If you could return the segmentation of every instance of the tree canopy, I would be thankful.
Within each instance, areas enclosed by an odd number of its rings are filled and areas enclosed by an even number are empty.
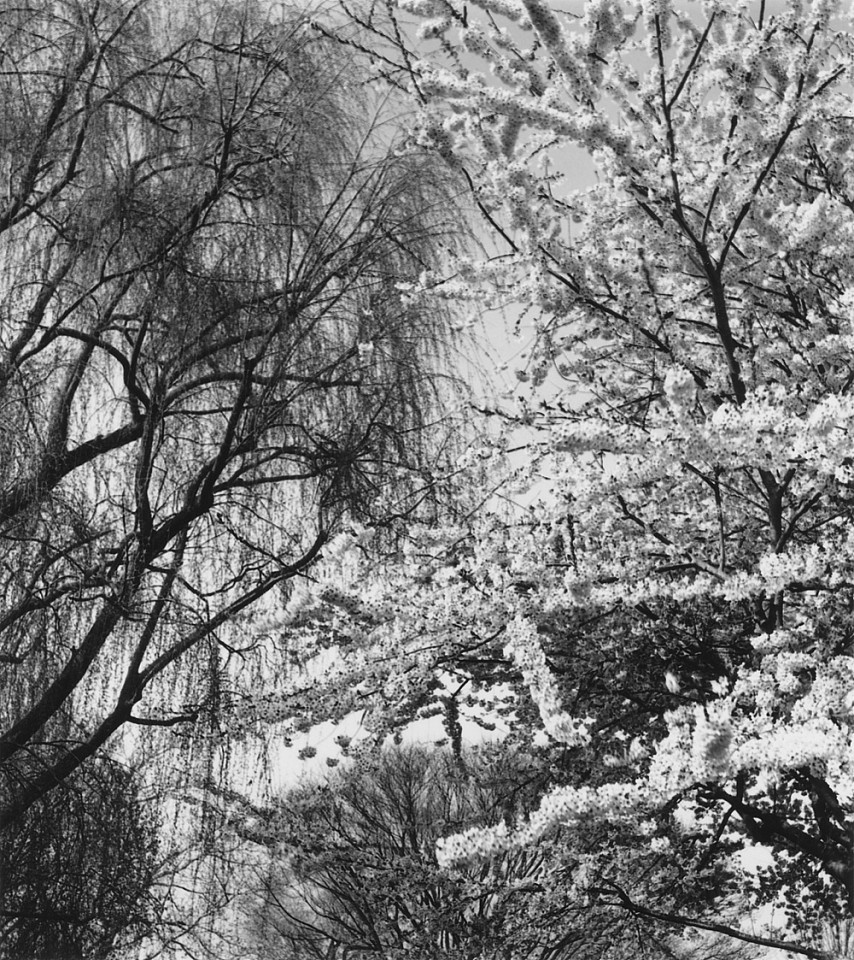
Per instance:
[[[790,917],[788,949],[823,957],[817,926],[854,909],[854,663],[851,628],[852,279],[850,249],[854,200],[850,179],[852,48],[850,25],[834,3],[587,3],[581,16],[545,0],[460,3],[435,0],[399,4],[421,18],[419,49],[407,49],[393,14],[373,8],[374,41],[383,75],[412,92],[424,106],[418,137],[469,178],[476,204],[506,246],[491,261],[459,260],[455,279],[437,288],[446,296],[523,305],[536,334],[517,376],[534,389],[522,395],[521,413],[495,405],[509,429],[469,453],[476,473],[498,463],[532,506],[490,509],[468,528],[445,526],[422,532],[401,567],[357,574],[340,564],[337,627],[358,650],[332,667],[327,698],[315,687],[309,702],[292,685],[280,710],[319,716],[367,705],[378,736],[420,712],[492,702],[521,738],[540,730],[570,758],[568,779],[555,785],[526,823],[474,829],[443,841],[440,861],[448,865],[528,847],[556,828],[584,833],[593,822],[634,831],[634,846],[677,861],[668,825],[696,841],[692,883],[712,864],[737,863],[729,846],[768,850],[772,865],[758,876],[755,902],[783,899]],[[665,897],[641,904],[613,866],[614,846],[602,840],[589,890],[641,915],[714,928],[721,918],[668,910]],[[282,619],[309,633],[324,622],[330,596],[316,593],[314,628],[303,604]],[[575,188],[576,158],[584,158],[593,186]],[[355,692],[348,700],[332,692],[346,680]],[[523,466],[508,450],[524,443]]]
[[[446,377],[438,362],[450,344],[449,312],[405,303],[397,285],[435,264],[462,236],[459,216],[450,217],[451,181],[429,154],[398,151],[379,98],[353,96],[360,72],[310,31],[303,16],[247,3],[199,5],[196,12],[159,3],[16,3],[0,12],[2,111],[0,150],[6,185],[0,227],[4,271],[0,289],[0,535],[3,545],[0,633],[3,793],[0,820],[10,823],[100,749],[122,725],[170,726],[215,716],[232,665],[258,645],[235,630],[234,620],[305,572],[347,517],[381,524],[436,495],[424,454],[435,472],[442,439],[432,430]],[[71,734],[59,736],[53,727],[71,712]]]
[[[854,24],[833,1],[588,0],[582,9],[549,0],[402,0],[340,7],[311,25],[243,5],[216,4],[190,19],[157,5],[30,4],[0,14],[5,57],[2,156],[10,176],[0,232],[8,267],[0,284],[3,590],[0,636],[6,822],[23,815],[128,724],[186,728],[224,753],[255,733],[287,741],[322,721],[360,720],[357,738],[340,737],[341,755],[362,764],[338,798],[301,811],[336,823],[319,854],[282,822],[262,842],[289,844],[310,893],[346,860],[349,888],[388,925],[466,872],[493,884],[500,864],[538,862],[556,899],[520,890],[526,925],[562,909],[623,918],[654,932],[693,930],[710,956],[726,937],[758,957],[775,948],[818,959],[836,955],[854,909],[854,515],[852,511],[854,403],[854,117]],[[345,837],[380,803],[382,744],[432,716],[444,724],[447,778],[464,757],[463,722],[501,729],[505,750],[542,751],[544,775],[526,807],[437,830],[435,853],[394,875]],[[454,464],[426,426],[441,413],[440,365],[452,308],[498,309],[512,303],[530,330],[513,404],[497,398],[468,429]],[[345,96],[353,57],[370,59],[373,79],[419,112],[397,142]],[[455,243],[448,183],[464,183],[496,253],[475,257]],[[312,915],[291,916],[282,929],[320,929],[322,951],[342,917],[315,896]],[[255,823],[251,802],[203,783],[240,837]],[[341,948],[414,955],[413,924],[394,944],[357,938]],[[510,938],[470,941],[475,957],[507,956]],[[270,873],[268,906],[293,881]],[[786,928],[763,926],[762,909],[782,909]],[[357,810],[346,790],[372,798]],[[684,949],[660,937],[662,955]],[[437,477],[452,496],[436,502]]]

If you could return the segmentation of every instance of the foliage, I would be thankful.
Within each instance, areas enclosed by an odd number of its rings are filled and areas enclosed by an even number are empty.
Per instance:
[[[4,271],[0,289],[0,532],[2,543],[0,641],[3,786],[0,820],[7,825],[71,775],[123,726],[197,725],[185,742],[217,749],[218,715],[242,661],[251,663],[261,645],[234,622],[308,570],[329,538],[351,516],[379,524],[406,515],[435,496],[443,456],[441,431],[432,430],[444,384],[437,365],[449,342],[449,312],[403,302],[397,283],[414,279],[460,238],[459,218],[448,220],[449,179],[429,155],[400,154],[378,107],[358,108],[350,92],[360,73],[309,33],[303,16],[248,3],[182,4],[61,1],[5,5],[1,11],[0,164],[5,172],[0,227]],[[70,736],[56,736],[55,720],[66,713],[75,717]]]
[[[527,431],[527,460],[514,481],[534,501],[529,510],[494,509],[471,526],[413,532],[414,545],[398,569],[366,571],[362,558],[349,559],[307,603],[285,610],[280,627],[310,637],[332,618],[351,647],[346,662],[330,667],[328,687],[292,682],[256,714],[318,718],[364,709],[377,738],[416,715],[471,696],[515,721],[513,736],[528,737],[538,727],[571,756],[576,775],[553,789],[525,824],[474,829],[442,843],[440,862],[449,865],[533,846],[554,829],[585,831],[591,821],[652,835],[658,851],[668,848],[659,824],[700,838],[710,858],[737,868],[730,845],[767,847],[779,874],[759,899],[798,898],[799,921],[840,918],[854,910],[854,661],[850,626],[852,553],[850,433],[852,429],[852,214],[850,98],[854,37],[832,3],[749,4],[591,1],[580,18],[546,2],[412,0],[399,6],[423,17],[424,61],[408,49],[392,13],[372,9],[382,72],[425,104],[417,138],[468,175],[477,204],[507,246],[491,263],[460,261],[445,296],[524,304],[538,334],[519,379],[535,388],[504,438],[471,451],[471,461],[513,464],[507,450]],[[735,925],[636,900],[624,890],[617,897],[629,911],[751,938]],[[823,956],[818,929],[796,929],[790,950]],[[592,187],[573,190],[571,158],[582,156],[596,174]],[[606,865],[613,851],[603,843],[598,862]]]

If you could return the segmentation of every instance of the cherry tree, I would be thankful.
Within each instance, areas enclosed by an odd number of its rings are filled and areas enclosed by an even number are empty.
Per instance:
[[[351,12],[375,32],[378,70],[391,82],[409,89],[424,107],[412,142],[431,147],[469,178],[476,204],[505,247],[491,261],[460,260],[451,282],[428,276],[409,295],[521,303],[536,332],[518,379],[529,386],[505,434],[469,451],[474,483],[496,463],[533,502],[523,510],[492,509],[468,527],[426,529],[397,568],[367,572],[357,536],[314,588],[294,596],[278,624],[310,643],[346,642],[349,655],[328,669],[327,686],[297,682],[247,709],[244,716],[312,720],[362,709],[375,738],[425,712],[443,710],[450,730],[463,700],[513,724],[512,736],[546,735],[570,760],[574,775],[551,791],[525,824],[471,829],[439,844],[446,865],[530,846],[557,828],[584,831],[592,821],[636,831],[637,845],[675,858],[666,823],[699,841],[706,867],[730,853],[729,842],[769,850],[773,864],[757,878],[757,900],[783,899],[791,916],[790,950],[821,957],[808,922],[854,911],[854,651],[852,647],[852,474],[854,287],[849,253],[854,225],[851,100],[854,34],[834,3],[689,3],[592,1],[577,15],[545,0],[401,0],[397,10],[420,17],[420,44],[407,49],[396,11]],[[588,891],[637,913],[746,936],[739,928],[637,902],[605,845]],[[574,189],[572,170],[578,157],[594,172],[594,186]],[[507,453],[519,434],[528,436],[523,468]]]

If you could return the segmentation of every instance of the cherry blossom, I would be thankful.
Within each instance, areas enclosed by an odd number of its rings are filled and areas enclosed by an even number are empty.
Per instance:
[[[427,102],[421,143],[443,130],[440,151],[468,172],[479,208],[507,247],[493,262],[464,261],[449,285],[425,275],[408,296],[446,295],[494,305],[513,297],[526,308],[537,333],[518,375],[525,406],[500,439],[472,447],[463,469],[513,472],[500,504],[492,501],[458,528],[412,530],[408,556],[337,575],[338,592],[313,589],[313,620],[300,596],[290,600],[305,642],[333,631],[347,636],[343,661],[329,666],[315,689],[315,718],[361,707],[383,735],[454,696],[473,712],[493,711],[521,738],[546,735],[583,765],[598,764],[597,783],[556,786],[528,821],[445,839],[439,855],[446,864],[532,844],[557,827],[576,829],[591,819],[635,826],[687,809],[712,841],[725,817],[730,839],[762,844],[821,871],[853,910],[854,776],[854,657],[850,613],[854,592],[854,353],[854,186],[850,174],[854,136],[850,105],[854,41],[832,2],[792,3],[773,13],[752,3],[588,2],[581,20],[545,0],[402,5],[442,38],[436,55],[412,68]],[[569,158],[581,151],[596,170],[595,185],[576,190]],[[282,704],[304,702],[305,690],[281,690]],[[526,451],[510,456],[521,432]],[[521,490],[527,506],[509,505]]]

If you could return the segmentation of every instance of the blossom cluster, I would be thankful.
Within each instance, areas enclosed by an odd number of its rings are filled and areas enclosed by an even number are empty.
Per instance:
[[[549,668],[534,626],[527,618],[518,615],[507,627],[505,653],[522,671],[523,678],[540,713],[546,732],[554,739],[569,746],[578,746],[589,742],[591,718],[581,720],[572,717],[561,709],[559,692],[553,675]]]
[[[441,867],[446,868],[471,859],[487,859],[505,851],[509,846],[508,826],[503,821],[495,826],[483,828],[472,828],[460,834],[456,834],[437,840],[436,853],[437,861]]]

